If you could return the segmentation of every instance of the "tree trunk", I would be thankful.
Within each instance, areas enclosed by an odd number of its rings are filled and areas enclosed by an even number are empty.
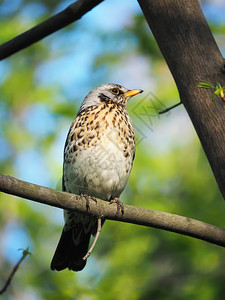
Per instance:
[[[138,0],[148,23],[174,78],[179,92],[180,98],[186,109],[192,121],[203,147],[216,179],[224,198],[225,198],[225,103],[220,97],[215,97],[213,102],[210,97],[214,91],[199,88],[195,85],[201,81],[205,80],[215,86],[217,82],[224,86],[225,84],[225,61],[222,56],[213,37],[209,27],[202,13],[201,9],[197,0]]]

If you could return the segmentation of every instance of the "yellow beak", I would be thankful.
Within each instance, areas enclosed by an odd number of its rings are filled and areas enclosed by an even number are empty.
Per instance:
[[[124,93],[125,97],[129,99],[129,98],[134,96],[138,94],[143,92],[143,90],[139,89],[133,89],[135,90],[130,90]]]

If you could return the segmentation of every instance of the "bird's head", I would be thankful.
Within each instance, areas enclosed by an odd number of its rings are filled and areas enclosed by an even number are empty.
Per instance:
[[[81,106],[80,110],[82,110],[90,106],[97,105],[102,103],[111,101],[116,103],[117,104],[121,104],[125,106],[126,108],[127,101],[132,97],[138,94],[143,92],[144,91],[140,89],[136,89],[130,90],[120,85],[116,84],[103,84],[91,90],[87,96],[85,98]]]

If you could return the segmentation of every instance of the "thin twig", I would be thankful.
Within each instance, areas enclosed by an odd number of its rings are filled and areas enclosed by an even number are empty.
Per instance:
[[[97,231],[95,237],[91,246],[87,253],[83,258],[83,260],[85,260],[89,257],[93,250],[95,246],[101,231],[101,217],[99,217],[98,220]]]
[[[9,41],[5,43],[0,46],[0,60],[4,59],[17,52],[31,45],[49,35],[61,29],[75,21],[79,20],[82,16],[104,0],[78,0],[70,5],[65,9],[59,13],[27,31],[17,36]]]
[[[178,106],[182,104],[182,102],[180,102],[174,105],[159,112],[159,114],[161,114],[165,113]]]
[[[15,274],[15,273],[24,259],[27,257],[25,256],[32,254],[29,251],[29,246],[27,249],[23,250],[23,252],[22,256],[15,266],[14,267],[7,280],[5,283],[4,287],[0,290],[0,295],[4,293],[7,289],[11,282]]]

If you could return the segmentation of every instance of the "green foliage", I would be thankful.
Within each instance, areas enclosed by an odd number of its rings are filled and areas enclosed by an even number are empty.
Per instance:
[[[212,95],[211,96],[211,100],[213,101],[215,96],[217,95],[218,96],[222,99],[225,100],[225,86],[222,87],[220,83],[217,83],[215,87],[211,85],[211,84],[206,81],[203,81],[199,83],[198,82],[197,87],[198,87],[206,89],[213,89],[214,91]]]
[[[137,40],[138,48],[139,52],[145,55],[149,58],[150,57],[154,59],[161,60],[163,59],[162,55],[154,38],[147,24],[145,19],[141,13],[140,15],[136,15],[133,20],[133,24],[129,27],[128,28],[128,32],[130,32],[136,36]]]
[[[134,165],[127,187],[121,198],[125,203],[175,213],[224,227],[225,206],[208,163],[183,108],[179,107],[168,114],[158,116],[157,111],[178,101],[178,92],[155,42],[142,16],[138,13],[123,30],[115,30],[109,34],[93,28],[88,28],[95,38],[89,36],[91,43],[78,54],[77,61],[72,56],[58,72],[62,72],[70,64],[76,69],[80,58],[84,52],[89,54],[95,52],[88,66],[86,77],[82,74],[83,69],[79,69],[79,82],[74,81],[73,97],[63,86],[63,78],[50,84],[43,83],[37,75],[41,73],[41,79],[45,78],[44,71],[40,71],[40,64],[52,64],[63,55],[70,55],[79,44],[85,29],[86,17],[77,24],[40,42],[2,62],[2,70],[0,101],[0,169],[2,173],[21,177],[54,188],[59,187],[61,181],[63,144],[69,127],[74,117],[83,95],[102,80],[109,81],[114,77],[110,74],[123,72],[124,60],[129,56],[143,59],[148,69],[148,76],[145,93],[130,102],[128,108],[134,124],[138,140]],[[62,212],[58,209],[31,202],[1,193],[0,198],[0,234],[1,238],[0,259],[0,286],[4,286],[9,270],[17,263],[17,249],[29,247],[32,254],[21,266],[10,287],[4,295],[4,299],[52,299],[108,300],[187,299],[200,300],[223,299],[225,291],[223,279],[225,275],[225,253],[223,248],[190,238],[160,230],[116,222],[106,221],[93,254],[88,259],[87,266],[82,272],[74,273],[67,270],[60,272],[51,272],[49,265],[63,226]],[[29,1],[21,1],[21,7],[8,18],[2,19],[0,25],[2,40],[6,41],[35,24],[37,20],[25,24],[20,13]],[[38,1],[45,9],[45,15],[50,14],[60,1]],[[32,162],[36,159],[40,160],[40,168],[45,169],[41,174]],[[138,72],[135,63],[130,74],[131,79]],[[16,230],[26,235],[25,242]],[[22,167],[17,165],[22,155]],[[30,152],[35,152],[35,156],[28,157]],[[14,240],[8,246],[10,237]],[[154,84],[149,80],[155,78]]]

